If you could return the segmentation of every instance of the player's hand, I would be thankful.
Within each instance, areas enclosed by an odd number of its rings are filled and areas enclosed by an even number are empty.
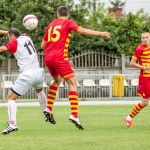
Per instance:
[[[110,38],[110,33],[108,32],[101,32],[101,36],[108,39]]]
[[[8,31],[0,30],[0,34],[3,35],[7,35],[8,33]]]
[[[146,71],[150,71],[150,66],[144,66],[144,69],[142,70]]]

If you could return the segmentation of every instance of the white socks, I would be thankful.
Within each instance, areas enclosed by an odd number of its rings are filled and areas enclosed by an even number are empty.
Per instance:
[[[46,108],[47,106],[47,99],[45,94],[44,91],[40,91],[42,92],[37,93],[38,98],[40,105],[40,106],[43,112]]]
[[[14,125],[15,127],[16,123],[16,116],[17,108],[15,100],[8,100],[7,103],[8,107],[8,111],[9,123],[10,125]]]
[[[128,115],[127,117],[127,121],[128,119],[129,121],[133,119],[129,116],[131,115]]]

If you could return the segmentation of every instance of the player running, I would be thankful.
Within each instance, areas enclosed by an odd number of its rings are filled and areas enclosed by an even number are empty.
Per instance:
[[[14,55],[17,61],[17,63],[20,69],[20,73],[17,79],[11,89],[8,93],[6,97],[8,108],[9,125],[6,129],[2,131],[2,134],[8,134],[13,131],[17,131],[18,127],[16,123],[16,113],[17,109],[15,100],[20,96],[24,95],[28,92],[30,88],[34,87],[37,93],[38,98],[41,108],[44,111],[46,109],[46,105],[47,101],[44,91],[42,90],[44,79],[44,69],[39,67],[39,64],[36,50],[30,37],[26,35],[20,33],[20,32],[17,28],[13,28],[8,31],[4,31],[0,30],[0,34],[4,34],[7,35],[8,33],[9,42],[5,44],[6,45],[0,47],[0,52],[5,51],[7,51]]]
[[[139,81],[138,94],[142,98],[140,102],[135,106],[129,115],[125,118],[125,122],[128,128],[132,128],[133,127],[132,123],[132,119],[146,106],[148,105],[150,96],[150,34],[149,32],[145,32],[141,34],[141,39],[142,43],[138,45],[138,46],[135,51],[133,55],[130,63],[131,65],[132,66],[140,69]],[[138,64],[137,62],[138,60]]]
[[[70,114],[69,120],[76,125],[77,128],[82,129],[84,129],[83,128],[78,117],[78,95],[76,79],[75,77],[75,73],[69,60],[68,59],[68,49],[72,32],[77,32],[83,35],[88,35],[101,36],[105,38],[109,38],[110,36],[111,35],[107,32],[101,32],[83,28],[77,25],[77,23],[73,21],[68,19],[69,17],[69,13],[66,7],[64,6],[60,6],[57,10],[57,16],[58,18],[49,23],[49,24],[46,29],[45,34],[42,40],[41,46],[44,50],[44,62],[48,69],[54,80],[54,82],[50,85],[49,89],[48,98],[47,109],[45,110],[45,114],[49,117],[49,121],[53,124],[55,124],[56,123],[53,116],[53,110],[52,112],[54,102],[56,95],[56,93],[61,82],[62,82],[62,77],[66,81],[69,87],[69,97],[71,112],[71,116]]]

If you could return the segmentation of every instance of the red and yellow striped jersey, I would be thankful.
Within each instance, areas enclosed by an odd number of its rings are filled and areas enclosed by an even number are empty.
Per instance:
[[[43,40],[47,41],[47,44],[44,50],[44,58],[46,59],[57,58],[55,59],[63,58],[64,60],[68,60],[68,48],[70,41],[71,33],[72,31],[77,32],[79,25],[78,27],[77,23],[71,20],[69,20],[65,18],[58,18],[49,23],[49,24],[46,29],[45,34],[43,38]]]
[[[145,66],[150,66],[150,47],[142,44],[139,44],[134,53],[132,57],[133,58],[137,60],[138,60],[139,64]],[[141,70],[141,72],[140,72],[143,77],[150,77],[150,71],[145,71]]]

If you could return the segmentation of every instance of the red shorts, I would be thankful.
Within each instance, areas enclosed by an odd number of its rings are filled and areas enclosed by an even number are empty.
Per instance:
[[[71,64],[70,61],[61,59],[50,59],[48,60],[44,60],[44,62],[48,69],[50,73],[54,78],[58,76],[60,76],[66,80],[68,80],[75,77],[75,73]]]
[[[138,95],[144,98],[145,99],[149,99],[150,97],[150,77],[146,77],[140,76],[139,79]]]

